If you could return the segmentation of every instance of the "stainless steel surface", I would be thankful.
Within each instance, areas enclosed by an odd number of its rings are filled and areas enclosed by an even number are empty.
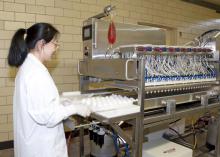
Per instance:
[[[217,81],[210,81],[210,82],[203,83],[205,82],[190,83],[186,84],[187,83],[172,84],[156,86],[146,86],[145,89],[146,94],[152,94],[156,95],[161,94],[159,95],[164,96],[165,93],[170,93],[171,95],[175,95],[175,93],[193,93],[198,92],[207,91],[210,89],[219,85],[219,82]],[[136,80],[130,81],[124,81],[114,80],[113,82],[105,84],[107,85],[107,86],[125,90],[135,90],[138,88],[138,84]]]
[[[138,76],[138,105],[141,106],[141,113],[145,112],[144,111],[144,104],[145,90],[145,86],[144,81],[145,83],[144,79],[145,81],[144,77],[145,79],[145,59],[143,58],[141,59],[140,59],[138,63],[139,63]]]
[[[216,157],[220,157],[220,117],[218,117],[217,122],[217,132],[218,134],[217,135],[215,149],[216,147],[215,151]]]
[[[143,120],[142,115],[138,114],[140,115],[135,119],[135,123],[133,127],[133,137],[132,139],[133,143],[132,147],[133,145],[132,156],[142,157],[140,156],[142,156],[141,152],[142,152],[143,134],[143,130],[142,132],[143,126]]]
[[[187,93],[192,93],[199,90],[200,91],[206,91],[212,87],[212,86],[216,86],[220,83],[217,81],[214,81],[210,82],[206,82],[205,84],[201,82],[195,83],[188,83],[190,84],[183,83],[168,85],[158,86],[154,86],[150,87],[152,86],[145,87],[146,92],[147,91],[151,91],[156,90],[154,91],[168,92],[172,92],[176,93],[175,92],[188,90],[191,92],[184,92]]]
[[[139,66],[138,73],[138,104],[141,108],[140,110],[141,116],[140,114],[141,118],[139,124],[139,131],[135,134],[138,134],[139,135],[138,140],[138,146],[139,144],[137,155],[139,157],[143,156],[142,155],[142,151],[143,135],[143,126],[144,110],[144,106],[145,84],[144,85],[145,79],[145,59],[143,56],[138,62],[138,68]]]
[[[92,29],[92,38],[87,40],[83,41],[84,54],[89,53],[87,54],[89,55],[84,55],[84,58],[100,59],[107,58],[105,57],[111,58],[111,54],[114,49],[115,48],[121,45],[134,44],[134,43],[139,44],[144,44],[146,43],[160,45],[164,45],[165,43],[165,31],[162,29],[157,28],[153,27],[142,26],[136,25],[119,23],[115,23],[116,31],[116,42],[111,49],[110,46],[108,42],[108,36],[109,21],[106,21],[94,19],[89,19],[85,21],[84,22],[83,26],[85,27],[91,25]]]
[[[167,100],[165,101],[166,107],[166,112],[169,114],[174,114],[176,111],[176,101],[173,99],[169,100]]]
[[[91,115],[92,118],[96,119],[102,123],[107,124],[109,124],[122,121],[126,121],[131,119],[135,119],[138,115],[139,116],[140,113],[129,114],[127,115],[117,117],[111,118],[106,118],[100,115],[93,113]]]
[[[79,84],[79,88],[82,94],[83,93],[84,93],[89,90],[89,77],[88,76],[84,76],[80,75],[79,78],[80,76],[79,80],[80,78]]]
[[[103,13],[101,13],[91,17],[89,18],[93,18],[100,19],[104,17],[109,16],[111,11],[115,9],[115,6],[107,5],[109,6],[107,6],[103,9]]]
[[[145,126],[149,124],[156,123],[154,122],[159,122],[160,120],[160,122],[171,119],[172,117],[173,119],[173,115],[172,115],[165,113],[163,114],[158,114],[149,116],[145,116],[143,122]]]
[[[183,94],[177,94],[173,93],[173,95],[167,96],[163,96],[163,94],[160,94],[161,96],[151,98],[147,99],[144,100],[144,109],[147,110],[159,108],[163,107],[167,107],[166,106],[163,102],[169,100],[175,100],[177,106],[182,104],[187,103],[199,101],[201,100],[198,100],[197,96],[200,96],[206,94],[206,91],[204,91],[202,92],[187,93]],[[151,93],[154,95],[157,93]]]
[[[181,110],[177,110],[176,112],[172,114],[164,113],[156,114],[148,116],[145,116],[144,119],[145,128],[147,128],[149,124],[151,127],[152,123],[155,127],[156,124],[154,124],[159,122],[159,124],[163,123],[163,121],[166,122],[168,120],[173,119],[177,119],[186,117],[190,115],[198,114],[202,114],[201,115],[206,113],[209,112],[214,109],[216,110],[220,109],[220,104],[219,102],[217,103],[210,104],[206,106],[202,106],[202,105],[194,107],[182,109]]]
[[[79,64],[79,68],[80,74],[82,74],[86,76],[91,76],[106,79],[117,79],[128,80],[132,80],[137,78],[137,60],[125,59],[113,59],[115,60],[107,59],[100,59],[96,60],[89,59],[82,61]]]

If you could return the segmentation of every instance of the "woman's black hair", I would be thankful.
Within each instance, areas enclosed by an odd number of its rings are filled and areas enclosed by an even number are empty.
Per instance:
[[[50,24],[46,23],[36,23],[29,28],[27,29],[20,29],[16,31],[12,39],[9,51],[8,58],[8,64],[11,66],[19,67],[24,61],[27,56],[28,52],[32,49],[34,49],[37,42],[42,39],[47,43],[51,41],[58,33],[59,35],[59,31]]]

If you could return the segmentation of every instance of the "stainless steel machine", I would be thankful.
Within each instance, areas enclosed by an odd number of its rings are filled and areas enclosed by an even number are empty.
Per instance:
[[[203,40],[200,44],[191,43],[186,46],[172,46],[166,45],[165,38],[165,30],[158,28],[128,24],[116,23],[116,41],[112,46],[108,42],[108,31],[109,21],[105,21],[95,18],[91,18],[83,22],[82,35],[83,33],[83,60],[79,61],[78,69],[80,76],[80,89],[82,93],[98,92],[99,91],[110,93],[115,93],[136,99],[136,105],[140,106],[140,112],[132,115],[126,115],[115,117],[114,120],[94,115],[92,116],[102,122],[113,126],[120,134],[124,139],[128,140],[131,145],[133,156],[137,157],[141,157],[144,130],[163,123],[168,123],[176,119],[191,115],[198,112],[203,113],[213,109],[219,109],[220,105],[219,92],[220,94],[219,83],[219,39],[217,34]],[[115,124],[121,121],[129,121],[135,128],[131,139]],[[104,88],[100,89],[90,89],[90,83],[97,79],[106,82]]]

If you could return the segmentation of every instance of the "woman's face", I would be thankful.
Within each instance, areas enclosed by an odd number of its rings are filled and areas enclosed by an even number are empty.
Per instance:
[[[43,49],[43,55],[44,61],[46,61],[50,60],[55,51],[57,50],[59,46],[58,41],[55,37],[54,39],[53,39],[48,43],[44,44]]]

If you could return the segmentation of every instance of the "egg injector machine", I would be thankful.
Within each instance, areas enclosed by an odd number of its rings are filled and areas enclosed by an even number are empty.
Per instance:
[[[143,69],[144,73],[144,85],[146,92],[147,102],[144,106],[145,109],[152,109],[162,107],[165,105],[159,101],[149,103],[149,100],[156,97],[158,99],[159,96],[181,95],[177,101],[177,104],[184,102],[198,101],[199,97],[218,85],[219,81],[219,53],[217,48],[219,44],[218,39],[212,42],[213,45],[207,45],[206,47],[196,46],[171,46],[165,45],[165,32],[161,29],[151,27],[123,24],[116,24],[117,39],[112,48],[109,46],[108,39],[108,22],[95,19],[90,19],[84,22],[83,33],[83,39],[84,59],[79,64],[79,72],[81,76],[89,76],[99,78],[116,80],[114,85],[119,88],[131,88],[137,86],[135,83],[139,75],[138,71],[140,68],[139,64],[141,59],[144,59],[145,64]],[[85,77],[81,82],[81,92],[88,92],[87,81]]]
[[[79,61],[78,70],[80,77],[80,87],[81,93],[97,93],[100,89],[90,89],[90,84],[95,82],[104,81],[109,81],[102,90],[106,95],[117,94],[135,100],[128,106],[120,107],[120,103],[112,108],[111,102],[106,101],[107,105],[103,102],[98,105],[102,106],[106,106],[105,112],[93,112],[92,117],[103,123],[110,125],[129,145],[133,156],[138,157],[142,157],[142,146],[144,131],[146,129],[164,123],[170,122],[176,119],[188,116],[197,113],[204,113],[210,110],[219,109],[220,105],[219,100],[219,51],[220,39],[217,34],[206,38],[202,36],[199,38],[204,40],[198,44],[194,42],[187,46],[172,46],[166,45],[166,41],[165,30],[159,28],[121,23],[114,23],[96,18],[90,18],[84,22],[82,30],[83,48],[83,60]],[[121,121],[132,121],[134,134],[131,139],[117,124]],[[100,97],[105,97],[105,94]]]

